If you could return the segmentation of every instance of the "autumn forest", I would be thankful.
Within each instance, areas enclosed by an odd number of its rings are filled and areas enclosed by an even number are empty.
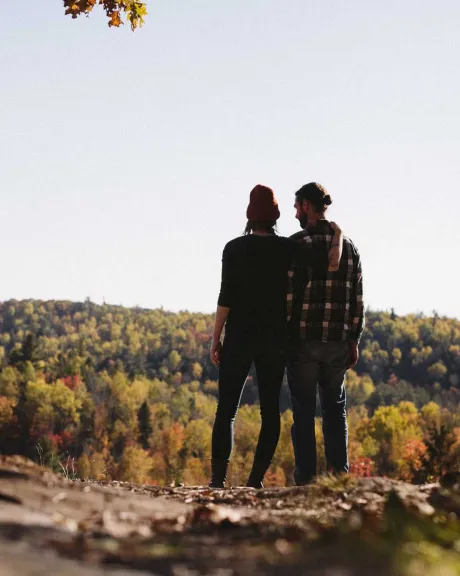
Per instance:
[[[209,477],[211,432],[216,407],[218,371],[207,358],[213,323],[213,315],[132,308],[61,301],[11,301],[0,303],[0,454],[23,454],[72,478],[113,479],[158,484],[172,483],[203,484]],[[352,473],[361,476],[377,474],[417,482],[431,481],[460,464],[460,321],[434,315],[430,317],[367,311],[367,324],[361,347],[361,357],[356,369],[348,373],[347,386],[350,430],[349,447]],[[235,425],[236,442],[229,475],[230,485],[243,484],[250,468],[260,423],[255,375],[250,374]],[[270,486],[292,484],[293,458],[290,436],[291,412],[286,384],[281,394],[282,434],[266,484]],[[318,419],[318,449],[323,449]]]

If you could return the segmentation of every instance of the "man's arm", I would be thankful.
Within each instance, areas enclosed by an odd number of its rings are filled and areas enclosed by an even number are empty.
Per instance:
[[[290,239],[293,240],[292,245],[291,265],[288,272],[287,285],[287,320],[288,324],[293,322],[293,317],[300,321],[297,317],[299,312],[299,307],[302,307],[303,294],[308,278],[308,266],[311,264],[309,256],[310,252],[306,245],[304,238],[307,234],[303,230],[301,235],[295,235]],[[326,252],[323,256],[323,261],[326,257]]]
[[[363,286],[363,280],[361,260],[358,252],[353,245],[354,252],[353,255],[354,264],[350,307],[352,325],[350,335],[351,339],[350,354],[350,358],[348,368],[353,367],[357,362],[359,358],[359,353],[358,348],[364,327],[365,320],[364,313]]]

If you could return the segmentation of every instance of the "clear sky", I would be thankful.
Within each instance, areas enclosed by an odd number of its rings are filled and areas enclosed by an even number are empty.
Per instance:
[[[330,215],[356,243],[362,254],[366,301],[374,310],[395,308],[397,313],[432,312],[460,317],[459,227],[460,207],[460,6],[459,0],[390,0],[383,2],[328,0],[186,0],[150,0],[147,26],[133,34],[129,28],[108,29],[102,14],[74,21],[64,15],[61,0],[30,0],[4,3],[0,25],[0,141],[1,261],[0,300],[30,298],[104,301],[115,304],[213,311],[219,286],[221,251],[228,240],[242,232],[250,188],[258,182],[274,187],[281,207],[280,232],[287,235],[298,230],[293,208],[293,192],[306,182],[319,181],[327,187],[333,199]]]

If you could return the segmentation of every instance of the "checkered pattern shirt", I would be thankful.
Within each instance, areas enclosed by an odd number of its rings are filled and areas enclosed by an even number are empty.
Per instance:
[[[359,341],[364,327],[364,309],[362,271],[360,257],[357,249],[351,240],[344,236],[342,256],[338,272],[318,271],[308,267],[307,273],[301,271],[303,267],[295,266],[290,270],[287,301],[288,317],[292,335],[303,339],[327,342],[332,341]],[[319,249],[330,248],[334,233],[327,220],[321,220],[315,226],[291,236],[295,240]]]

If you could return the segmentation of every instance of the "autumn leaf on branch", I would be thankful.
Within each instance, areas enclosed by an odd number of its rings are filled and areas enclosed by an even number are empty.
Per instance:
[[[147,13],[146,3],[140,0],[63,0],[66,15],[70,15],[74,19],[83,14],[88,16],[96,5],[102,6],[109,20],[108,23],[109,27],[119,27],[123,24],[122,15],[124,14],[133,31],[139,26],[140,28],[144,24]]]
[[[118,27],[123,23],[120,16],[120,12],[119,11],[114,11],[110,16],[109,24],[108,22],[109,27]]]
[[[133,0],[129,2],[128,1],[126,11],[128,20],[130,21],[133,32],[139,24],[141,28],[145,21],[145,16],[147,15],[147,11],[145,3],[141,1],[137,0]]]

